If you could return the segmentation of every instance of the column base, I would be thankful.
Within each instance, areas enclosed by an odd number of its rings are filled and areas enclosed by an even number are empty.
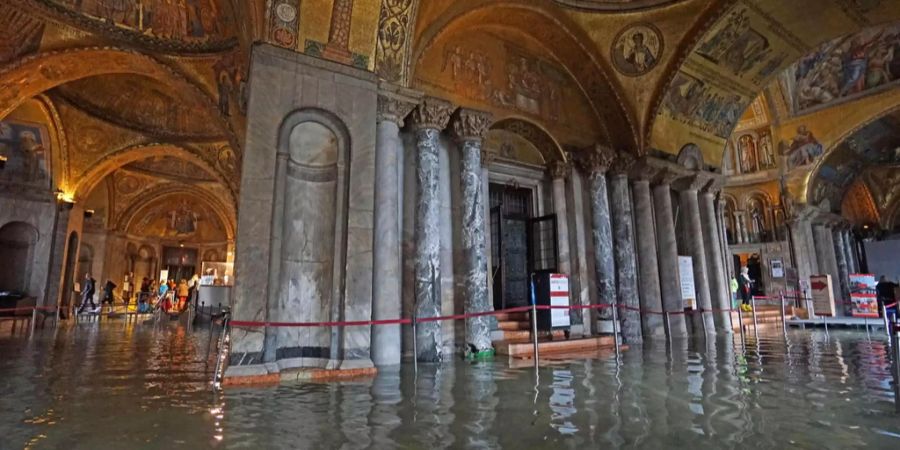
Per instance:
[[[349,360],[345,361],[328,361],[325,368],[311,367],[298,367],[294,366],[295,361],[287,361],[275,363],[258,364],[241,366],[230,366],[225,372],[222,385],[226,387],[241,386],[255,386],[276,385],[284,382],[307,381],[327,381],[374,377],[379,372],[372,364],[357,364],[358,360]]]

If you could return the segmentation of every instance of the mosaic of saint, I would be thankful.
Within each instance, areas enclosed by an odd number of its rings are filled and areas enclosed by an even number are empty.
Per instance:
[[[671,84],[663,103],[663,113],[678,122],[692,126],[722,138],[727,138],[740,117],[745,100],[739,95],[724,91],[685,73],[679,72]]]
[[[836,101],[853,99],[884,86],[895,84],[900,77],[900,23],[885,26],[870,28],[856,34],[839,38],[823,44],[814,51],[803,57],[787,71],[783,82],[793,94],[794,110],[798,114]]]
[[[638,76],[646,73],[656,66],[663,48],[663,42],[660,32],[653,26],[649,24],[635,24],[622,30],[613,41],[611,54],[614,65],[619,72],[629,76]]]
[[[221,38],[227,34],[223,19],[226,15],[217,0],[48,0],[77,12],[99,20],[114,23],[118,26],[134,30],[144,34],[166,39],[203,41]]]
[[[0,157],[6,158],[5,166],[0,172],[0,181],[49,188],[50,174],[50,167],[49,162],[50,152],[47,131],[44,125],[15,121],[1,121],[0,126]]]
[[[734,172],[746,174],[775,168],[777,164],[777,160],[771,133],[767,127],[757,129],[744,131],[733,134],[731,144],[728,148],[733,149]]]
[[[806,125],[800,125],[797,130],[795,137],[788,142],[781,142],[782,152],[786,158],[787,169],[790,170],[800,167],[810,165],[823,155],[824,149],[812,132]]]

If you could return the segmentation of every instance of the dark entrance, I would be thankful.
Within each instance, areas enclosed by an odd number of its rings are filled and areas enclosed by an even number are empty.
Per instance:
[[[183,279],[188,281],[196,272],[198,250],[192,248],[176,247],[164,247],[164,266],[168,273],[168,278],[177,282]]]
[[[540,272],[556,272],[558,265],[557,236],[556,215],[533,217],[533,191],[527,188],[490,184],[490,190],[492,259],[491,264],[494,304],[495,310],[530,304],[530,291],[529,274]]]
[[[751,294],[755,296],[760,296],[765,295],[765,286],[764,282],[760,255],[757,253],[733,254],[733,258],[735,270],[735,276],[739,277],[741,273],[741,267],[745,265],[748,269],[748,275],[753,282],[751,289]]]

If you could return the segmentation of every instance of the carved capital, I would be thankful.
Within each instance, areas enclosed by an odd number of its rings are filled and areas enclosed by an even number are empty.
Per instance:
[[[683,173],[669,169],[660,169],[656,174],[653,180],[653,183],[659,185],[671,185],[678,180],[684,177]]]
[[[701,173],[695,173],[695,174],[682,178],[677,183],[676,189],[682,191],[700,191],[709,185],[712,180],[711,176]]]
[[[564,179],[568,177],[569,172],[570,168],[570,164],[564,161],[558,160],[554,161],[551,161],[548,166],[552,179]]]
[[[416,105],[417,102],[387,94],[380,93],[378,97],[377,110],[377,122],[388,121],[397,123],[398,127],[402,127],[406,118]]]
[[[579,162],[583,170],[590,176],[604,175],[610,168],[615,156],[615,152],[603,146],[597,145],[594,149],[580,159]]]
[[[726,179],[724,176],[712,175],[709,182],[703,189],[703,194],[710,194],[716,196],[721,192],[724,187],[726,183]]]
[[[470,141],[472,140],[481,141],[485,133],[492,123],[493,116],[489,113],[466,108],[460,108],[453,116],[451,124],[452,132],[455,138],[460,141]]]
[[[613,175],[618,176],[627,176],[636,163],[636,158],[631,153],[619,152],[613,161],[610,169]]]
[[[660,169],[648,163],[647,158],[641,158],[633,164],[629,173],[630,178],[635,181],[653,181]]]
[[[455,108],[450,102],[440,99],[432,97],[425,97],[422,101],[412,112],[411,117],[413,126],[417,129],[428,128],[442,130],[446,127]]]

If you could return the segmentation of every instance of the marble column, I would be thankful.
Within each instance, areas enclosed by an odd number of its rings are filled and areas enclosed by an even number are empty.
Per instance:
[[[438,317],[441,313],[440,246],[439,211],[440,205],[439,192],[439,135],[448,123],[454,107],[445,101],[429,97],[423,100],[412,112],[413,125],[415,130],[418,161],[416,169],[417,185],[415,236],[415,309],[417,318]],[[417,359],[424,362],[437,362],[443,360],[443,349],[440,322],[423,322],[418,324],[416,329]]]
[[[846,233],[847,244],[854,273],[858,273],[862,272],[859,260],[857,241],[856,237],[852,229],[848,229]]]
[[[703,238],[706,257],[709,281],[709,289],[712,307],[721,310],[713,314],[716,331],[731,333],[730,313],[724,311],[730,308],[730,291],[725,282],[726,278],[720,251],[720,235],[716,215],[715,198],[720,186],[715,186],[703,190],[700,194],[700,202],[701,224],[703,231]]]
[[[571,216],[571,237],[573,244],[571,257],[573,272],[570,279],[570,287],[573,298],[573,303],[586,306],[596,303],[593,299],[596,292],[592,285],[594,278],[591,274],[590,263],[592,256],[588,251],[591,236],[589,234],[590,226],[585,207],[585,190],[581,170],[571,170],[567,195],[568,204],[572,206],[569,212]],[[584,309],[580,315],[582,332],[583,335],[597,334],[598,320],[597,310],[593,309]]]
[[[685,236],[687,240],[685,247],[692,257],[695,291],[697,303],[697,309],[703,312],[692,316],[694,335],[700,335],[704,331],[704,326],[701,320],[706,321],[705,328],[707,333],[712,333],[716,330],[711,311],[712,307],[707,266],[705,245],[700,213],[698,193],[699,189],[709,183],[710,179],[700,176],[693,176],[679,193],[681,207],[686,226]]]
[[[612,150],[598,148],[584,160],[586,170],[590,177],[589,189],[590,193],[592,232],[594,247],[595,272],[598,292],[597,303],[601,304],[612,305],[616,304],[615,268],[606,175],[613,158]],[[608,317],[605,312],[603,317]]]
[[[375,195],[373,256],[374,260],[373,283],[373,320],[397,319],[402,315],[401,294],[400,216],[400,194],[399,157],[404,148],[399,132],[405,118],[416,104],[404,98],[386,92],[379,95],[376,134],[375,169]],[[401,330],[399,324],[372,326],[372,359],[376,366],[398,365],[401,361]]]
[[[800,223],[799,226],[802,232],[801,234],[805,241],[808,257],[808,261],[810,269],[810,274],[819,274],[823,273],[819,268],[818,260],[815,242],[815,237],[813,231],[811,218],[810,220],[809,216],[808,212]],[[809,280],[807,277],[807,283]]]
[[[677,174],[665,171],[658,176],[657,184],[653,189],[654,208],[656,221],[659,274],[663,306],[665,311],[671,313],[683,312],[684,308],[681,296],[681,287],[678,275],[678,253],[671,195],[671,182],[678,178]],[[683,315],[671,315],[669,326],[670,338],[683,338],[687,337],[686,323]]]
[[[629,308],[619,309],[619,318],[622,323],[622,329],[623,339],[628,343],[642,343],[641,316],[639,311],[632,309],[640,307],[638,295],[637,268],[634,240],[634,225],[633,221],[631,192],[628,179],[628,173],[635,161],[632,155],[625,153],[620,153],[613,162],[611,170],[610,191],[611,214],[613,233],[618,302]]]
[[[841,295],[840,280],[836,265],[831,232],[829,227],[822,224],[816,224],[812,226],[813,231],[819,274],[827,274],[832,276],[833,292],[836,305],[836,310],[842,316],[844,309],[840,303],[842,302]]]
[[[653,214],[653,207],[649,180],[653,173],[650,167],[644,166],[635,171],[636,176],[632,183],[636,243],[638,255],[638,265],[640,292],[640,304],[642,309],[646,311],[663,311],[656,243],[656,233]],[[643,328],[643,336],[648,337],[665,337],[663,318],[660,314],[644,313],[641,317]]]
[[[554,212],[557,218],[558,267],[559,273],[571,275],[570,249],[567,205],[566,198],[566,180],[569,170],[569,165],[563,161],[555,161],[550,164],[550,171],[552,178],[552,188]]]
[[[490,170],[489,168],[496,158],[496,154],[482,149],[481,156],[481,173],[482,195],[487,195],[482,203],[484,211],[485,223],[484,244],[488,275],[487,282],[488,303],[492,309],[494,304],[493,293],[493,282],[492,263],[493,259],[492,250],[491,221],[491,207],[489,199],[490,185]],[[496,318],[493,316],[488,317],[493,329],[496,325]]]
[[[812,269],[811,260],[816,257],[808,246],[808,240],[804,233],[804,229],[808,226],[805,217],[801,214],[788,221],[789,230],[794,249],[793,259],[793,263],[797,272],[799,280],[809,280],[810,275],[814,273]]]
[[[716,203],[720,246],[719,251],[719,257],[723,268],[724,284],[729,296],[729,302],[731,302],[731,296],[730,281],[734,275],[734,269],[728,242],[727,237],[725,215],[725,202],[720,195]]]
[[[464,310],[467,314],[485,312],[493,309],[488,300],[488,272],[485,248],[485,236],[487,229],[485,218],[485,192],[483,191],[481,155],[483,134],[487,131],[492,119],[490,114],[468,109],[460,109],[454,117],[452,124],[453,133],[458,142],[461,153],[460,162],[461,222],[460,227],[462,236],[463,286],[465,305]],[[476,356],[488,354],[492,354],[493,350],[490,334],[491,322],[488,316],[466,318],[466,351]]]
[[[837,269],[839,278],[837,281],[839,284],[841,294],[844,301],[850,302],[849,270],[847,260],[847,256],[842,235],[843,231],[838,227],[833,229],[832,234],[833,247],[835,254]]]
[[[858,273],[859,271],[854,258],[853,252],[853,248],[851,244],[851,235],[850,237],[851,230],[848,228],[842,231],[841,235],[843,242],[843,246],[845,253],[845,258],[847,262],[848,268],[848,273],[851,274]]]

